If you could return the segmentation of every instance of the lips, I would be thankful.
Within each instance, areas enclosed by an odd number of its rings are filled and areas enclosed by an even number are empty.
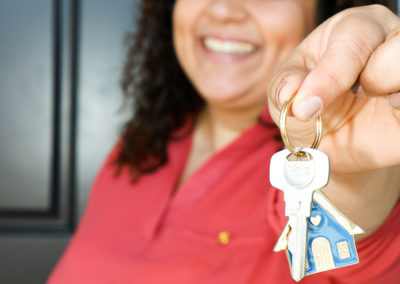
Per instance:
[[[257,46],[249,42],[232,40],[221,39],[213,37],[205,37],[203,40],[203,44],[205,48],[212,52],[224,54],[237,55],[244,55],[252,53],[257,49]]]

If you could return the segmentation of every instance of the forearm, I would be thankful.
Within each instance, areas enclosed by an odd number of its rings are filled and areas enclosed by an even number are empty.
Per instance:
[[[365,234],[355,236],[357,241],[365,238],[375,231],[381,225],[391,212],[399,200],[400,194],[400,165],[388,168],[380,169],[356,174],[332,175],[328,186],[323,190],[332,202],[353,221],[365,231]]]

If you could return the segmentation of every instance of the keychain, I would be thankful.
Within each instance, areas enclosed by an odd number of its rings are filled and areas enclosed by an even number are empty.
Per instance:
[[[354,223],[329,201],[321,190],[328,184],[330,175],[329,160],[326,154],[317,150],[322,138],[323,127],[321,115],[317,117],[316,130],[316,136],[310,148],[294,147],[290,141],[287,133],[286,124],[287,112],[294,98],[293,97],[283,105],[280,116],[280,130],[283,142],[287,148],[274,154],[271,159],[270,168],[270,179],[271,185],[283,191],[285,204],[285,215],[288,216],[288,221],[281,234],[274,248],[275,252],[285,250],[287,255],[292,278],[296,281],[300,281],[305,275],[316,273],[358,263],[358,258],[353,235],[365,233],[362,229]]]

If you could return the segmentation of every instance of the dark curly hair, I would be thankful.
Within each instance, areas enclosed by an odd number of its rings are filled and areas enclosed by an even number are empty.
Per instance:
[[[175,0],[142,0],[136,8],[139,13],[136,25],[136,30],[128,39],[129,48],[121,82],[123,92],[132,105],[132,117],[126,124],[122,131],[119,152],[115,161],[119,169],[123,166],[128,166],[131,170],[134,180],[143,174],[154,171],[167,162],[167,144],[170,139],[180,139],[173,136],[174,131],[184,126],[189,118],[195,119],[205,103],[198,94],[182,70],[174,52],[172,36],[172,13]],[[320,23],[332,15],[346,8],[359,5],[375,4],[383,4],[389,7],[391,1],[343,0],[318,0],[316,18],[316,22]]]

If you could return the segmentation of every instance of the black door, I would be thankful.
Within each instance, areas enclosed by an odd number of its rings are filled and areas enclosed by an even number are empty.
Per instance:
[[[92,181],[103,160],[117,138],[119,129],[127,114],[120,111],[123,102],[118,85],[125,52],[124,37],[133,27],[134,0],[107,1],[103,0],[36,0],[0,0],[0,214],[0,284],[44,283],[68,242],[82,215]]]

